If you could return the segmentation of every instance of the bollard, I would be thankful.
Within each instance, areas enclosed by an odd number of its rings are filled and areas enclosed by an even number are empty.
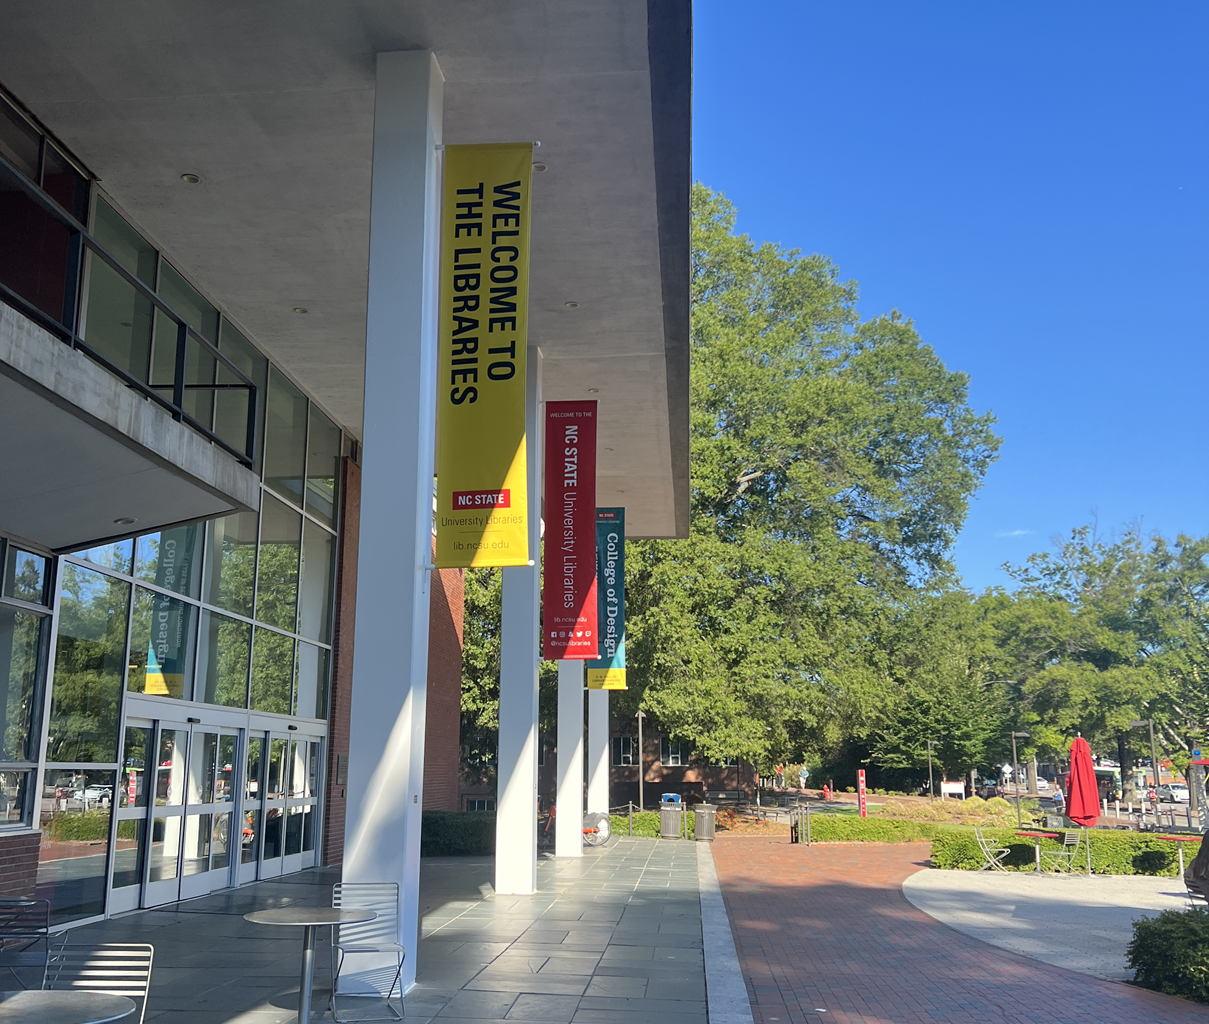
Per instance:
[[[628,833],[631,838],[633,835],[633,808],[634,806],[632,801],[627,801],[628,809]]]

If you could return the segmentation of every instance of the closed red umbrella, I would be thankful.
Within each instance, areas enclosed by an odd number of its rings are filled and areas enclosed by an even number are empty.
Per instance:
[[[1099,794],[1089,744],[1080,736],[1072,742],[1070,759],[1071,767],[1068,787],[1067,816],[1081,826],[1090,827],[1095,824],[1100,813]]]

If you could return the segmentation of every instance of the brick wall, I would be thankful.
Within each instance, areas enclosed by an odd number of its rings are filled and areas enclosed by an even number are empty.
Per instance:
[[[444,569],[431,573],[431,591],[423,805],[425,809],[459,810],[458,793],[460,750],[460,695],[462,676],[462,658],[464,569]]]
[[[34,896],[41,834],[35,832],[12,835],[0,835],[0,896]]]
[[[343,764],[347,772],[352,688],[353,646],[355,623],[361,480],[361,467],[350,458],[343,458],[341,473],[341,531],[339,540],[333,649],[333,663],[330,706],[326,804],[323,837],[322,863],[329,865],[342,862],[346,806],[346,786],[339,784],[338,764]]]

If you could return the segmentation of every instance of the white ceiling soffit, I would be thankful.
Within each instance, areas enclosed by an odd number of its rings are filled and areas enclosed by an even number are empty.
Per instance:
[[[530,330],[545,355],[544,391],[548,399],[584,398],[597,386],[601,403],[599,505],[625,505],[634,536],[685,536],[688,528],[688,266],[691,51],[691,0],[360,0],[210,0],[202,4],[171,0],[18,0],[5,4],[0,42],[0,80],[101,179],[101,187],[340,422],[357,434],[361,424],[375,52],[432,48],[446,77],[444,130],[446,143],[539,140],[547,172],[535,175]],[[200,174],[201,185],[185,185],[182,173]]]

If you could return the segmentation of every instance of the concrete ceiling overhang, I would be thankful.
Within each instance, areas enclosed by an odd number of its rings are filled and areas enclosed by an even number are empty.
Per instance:
[[[547,172],[535,174],[530,332],[545,355],[544,393],[547,399],[600,398],[599,505],[625,505],[634,536],[684,536],[688,527],[688,323],[691,28],[691,0],[288,0],[185,2],[178,0],[17,0],[6,4],[0,41],[0,78],[101,180],[101,187],[208,293],[345,426],[358,434],[361,425],[375,53],[431,48],[445,73],[445,143],[539,140]],[[200,185],[183,184],[182,173],[200,174]]]

